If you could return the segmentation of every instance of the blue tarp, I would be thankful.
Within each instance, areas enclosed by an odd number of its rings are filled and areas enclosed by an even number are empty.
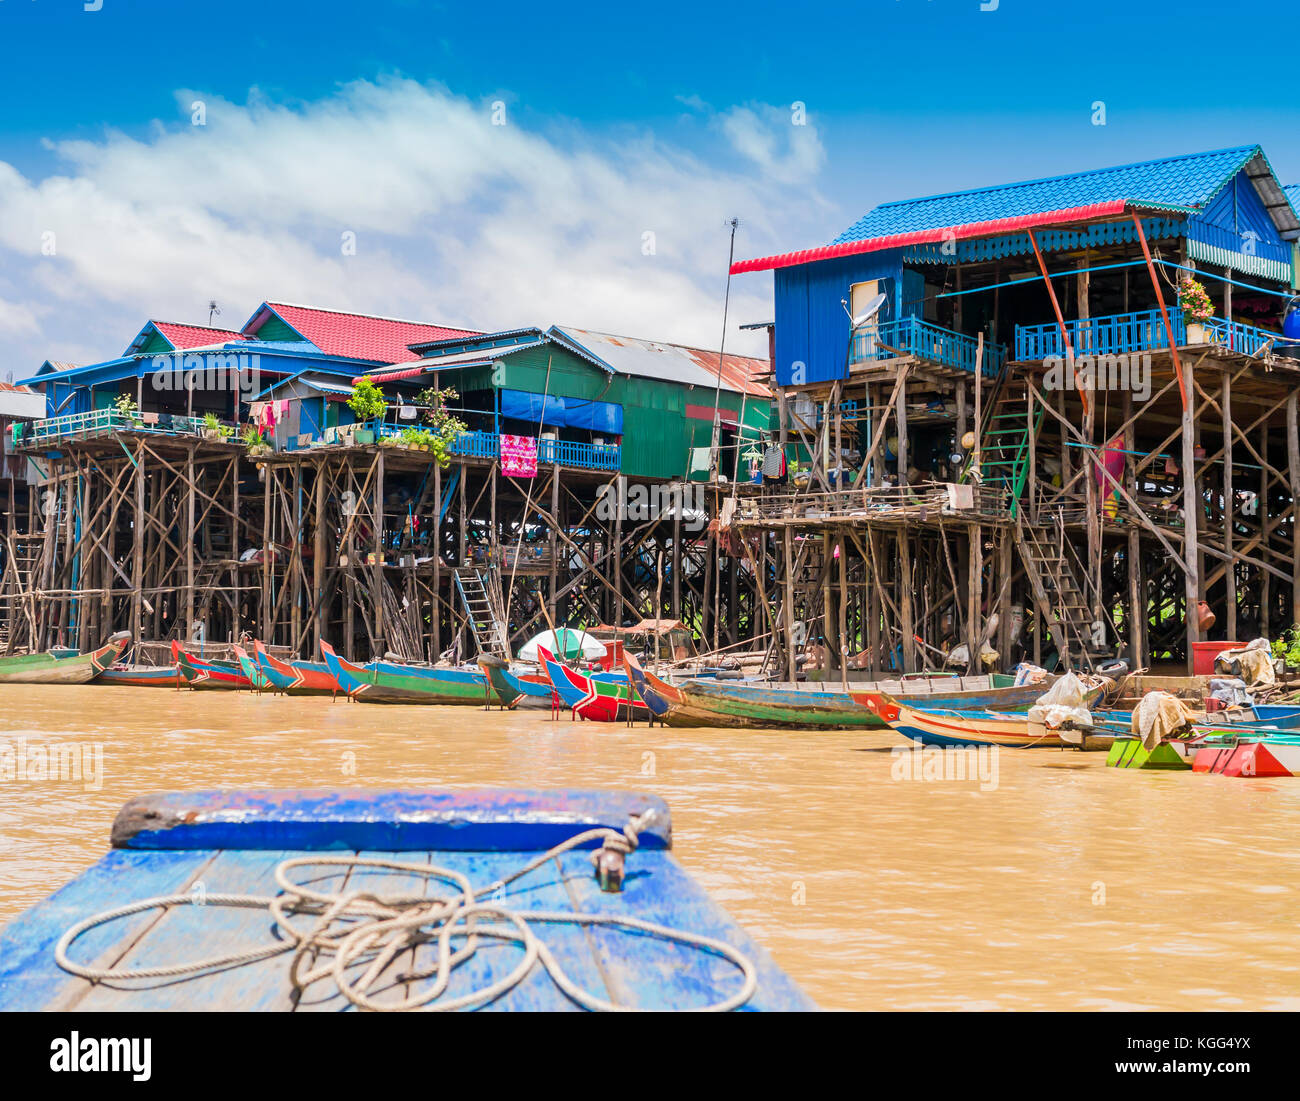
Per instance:
[[[620,436],[623,431],[623,409],[619,404],[541,394],[507,389],[501,389],[500,394],[501,417],[527,421],[535,425],[544,421],[545,426],[583,429]]]

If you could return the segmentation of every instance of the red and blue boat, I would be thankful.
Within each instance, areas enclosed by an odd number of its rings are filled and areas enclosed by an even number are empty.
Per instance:
[[[630,682],[626,674],[614,673],[583,674],[560,663],[549,650],[539,647],[538,654],[552,686],[563,705],[571,710],[575,717],[605,722],[648,720],[651,714],[645,702]]]
[[[310,695],[327,695],[334,697],[344,691],[325,663],[296,660],[287,662],[273,656],[265,648],[259,639],[254,644],[253,658],[259,669],[275,690],[291,696]]]
[[[173,639],[172,646],[173,657],[181,674],[190,687],[199,690],[236,690],[253,688],[253,683],[238,664],[199,657],[188,653]]]

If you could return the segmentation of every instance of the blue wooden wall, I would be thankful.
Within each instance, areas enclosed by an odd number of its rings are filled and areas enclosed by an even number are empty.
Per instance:
[[[780,386],[833,380],[844,376],[850,323],[840,300],[849,298],[851,284],[876,279],[892,279],[892,300],[880,320],[897,318],[903,297],[901,248],[844,257],[774,270],[776,380]],[[801,380],[794,378],[799,364],[804,364]]]
[[[1291,244],[1282,240],[1256,189],[1243,169],[1216,195],[1203,212],[1188,219],[1188,238],[1216,252],[1200,251],[1199,258],[1212,262],[1229,263],[1238,270],[1285,279],[1290,274],[1279,271],[1274,265],[1290,266]],[[1192,247],[1192,256],[1198,256],[1198,250]]]

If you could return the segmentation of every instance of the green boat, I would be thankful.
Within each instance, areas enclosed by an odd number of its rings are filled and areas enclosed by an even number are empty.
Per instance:
[[[498,705],[502,702],[481,671],[418,665],[406,665],[385,661],[374,661],[364,666],[355,665],[340,656],[327,643],[321,642],[321,651],[329,670],[349,697],[365,703],[400,703],[454,705]]]
[[[1139,738],[1118,738],[1112,745],[1107,755],[1106,763],[1108,767],[1177,771],[1192,769],[1192,763],[1180,753],[1177,747],[1170,741],[1162,741],[1148,751]]]
[[[104,645],[93,651],[84,653],[62,649],[31,654],[0,657],[0,683],[23,684],[86,684],[118,661],[131,639],[130,632],[122,631],[111,636]]]

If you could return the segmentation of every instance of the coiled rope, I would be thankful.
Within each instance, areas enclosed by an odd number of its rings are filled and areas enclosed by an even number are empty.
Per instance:
[[[739,990],[722,1000],[690,1011],[730,1011],[747,1003],[757,988],[757,973],[751,959],[726,942],[631,917],[559,911],[515,910],[500,902],[479,900],[502,889],[549,861],[594,839],[603,843],[591,856],[598,869],[604,861],[618,864],[638,847],[638,834],[653,820],[653,810],[631,819],[621,832],[605,827],[584,831],[546,851],[508,876],[476,891],[465,875],[433,864],[354,856],[315,856],[286,859],[275,867],[274,877],[282,893],[275,896],[212,893],[160,895],[101,912],[68,928],[55,947],[55,960],[63,970],[91,981],[126,981],[195,975],[293,953],[289,974],[296,1001],[312,983],[329,977],[346,1000],[362,1009],[385,1012],[419,1010],[451,1011],[478,1007],[506,994],[524,980],[538,960],[563,993],[585,1009],[596,1011],[635,1011],[640,1007],[616,1005],[574,984],[530,924],[606,925],[645,933],[719,955],[734,964],[744,977]],[[284,943],[168,966],[131,969],[89,967],[70,960],[67,953],[75,941],[91,929],[143,911],[184,905],[237,907],[267,910]],[[371,868],[402,872],[453,885],[457,892],[440,898],[417,894],[383,895],[361,890],[338,893],[318,891],[293,881],[289,873],[298,868],[323,866],[344,869]],[[443,998],[456,968],[474,956],[481,938],[512,942],[524,949],[522,958],[510,973],[491,984],[451,998]],[[431,968],[397,976],[397,983],[433,979],[433,983],[399,1000],[377,1000],[369,990],[399,953],[435,941],[437,960]],[[307,930],[295,927],[290,917],[311,914],[317,919]],[[347,969],[370,961],[357,978],[348,978]]]

